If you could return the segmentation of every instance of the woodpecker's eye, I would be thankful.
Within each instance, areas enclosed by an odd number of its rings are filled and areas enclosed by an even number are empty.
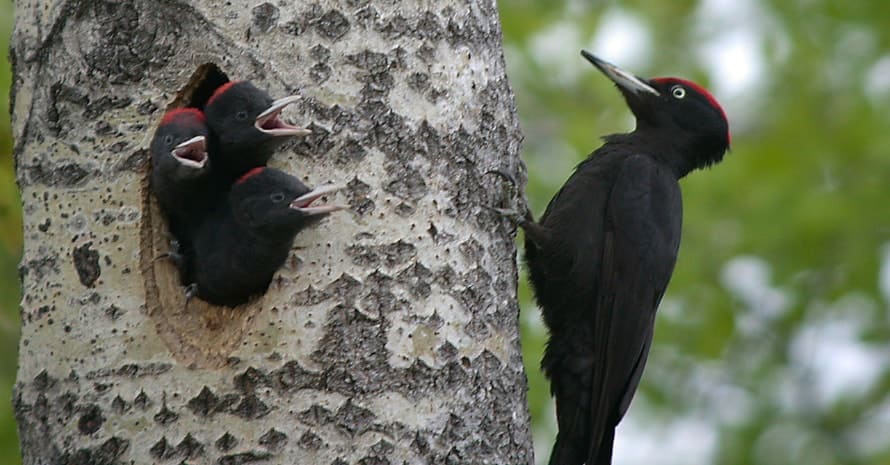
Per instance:
[[[279,203],[284,200],[285,197],[283,193],[277,192],[270,195],[270,199],[275,203]]]
[[[672,95],[676,98],[678,99],[682,99],[686,96],[686,91],[682,86],[676,85],[671,90]]]
[[[171,135],[166,135],[164,139],[164,143],[169,146],[170,145],[173,143],[173,136]]]
[[[236,114],[236,119],[239,120],[246,120],[248,116],[246,111],[241,111]]]

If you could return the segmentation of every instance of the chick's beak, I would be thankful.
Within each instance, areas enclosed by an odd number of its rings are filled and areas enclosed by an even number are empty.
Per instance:
[[[292,125],[285,122],[280,118],[281,111],[287,106],[299,100],[300,96],[291,96],[276,100],[265,110],[256,117],[255,123],[255,127],[262,132],[275,136],[304,136],[312,133],[311,131],[303,127]]]
[[[192,168],[199,169],[204,167],[208,159],[206,145],[206,138],[203,136],[197,136],[178,145],[172,150],[172,154],[179,163],[185,166]]]
[[[299,211],[308,215],[315,215],[328,213],[349,208],[341,205],[328,205],[310,206],[314,201],[325,195],[336,192],[344,188],[344,186],[338,185],[323,185],[317,187],[311,191],[293,200],[290,204],[290,208]]]

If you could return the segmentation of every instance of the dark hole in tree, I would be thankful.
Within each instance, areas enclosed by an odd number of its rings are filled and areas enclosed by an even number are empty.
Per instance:
[[[204,107],[212,94],[219,86],[229,82],[228,76],[216,65],[212,63],[206,63],[199,66],[190,78],[187,84],[178,92],[176,97],[167,108],[168,111],[175,108],[190,107],[199,109],[203,111]]]
[[[187,103],[186,107],[194,107],[203,110],[206,103],[217,88],[226,83],[229,82],[229,78],[216,65],[208,63],[200,66],[190,80],[190,82],[196,82],[196,86],[188,97]]]

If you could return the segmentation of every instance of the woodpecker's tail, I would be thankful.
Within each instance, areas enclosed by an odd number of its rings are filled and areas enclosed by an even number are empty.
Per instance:
[[[571,438],[566,437],[565,433],[559,433],[550,456],[549,465],[583,465],[586,454],[585,446],[578,443]]]
[[[596,457],[588,457],[587,464],[590,465],[611,465],[612,459],[612,454],[615,430],[615,427],[609,427],[604,433],[600,441],[598,448],[591,450],[596,450]]]
[[[614,428],[609,428],[597,447],[591,447],[590,442],[568,437],[563,433],[558,434],[557,438],[550,456],[549,465],[611,465],[612,452],[614,437]],[[587,455],[595,453],[596,457]]]
[[[606,418],[602,408],[594,409],[591,404],[593,388],[590,375],[592,371],[586,359],[574,357],[560,357],[560,346],[551,339],[546,351],[542,365],[551,379],[551,391],[555,398],[558,427],[558,433],[548,465],[611,465],[612,449],[616,425]]]

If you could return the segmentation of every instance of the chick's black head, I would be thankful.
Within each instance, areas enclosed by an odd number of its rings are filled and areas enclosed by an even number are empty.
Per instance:
[[[208,125],[213,135],[212,156],[219,158],[224,169],[241,174],[254,167],[265,165],[275,148],[290,137],[310,134],[307,129],[284,122],[280,117],[281,111],[288,105],[298,100],[297,95],[275,100],[265,91],[258,88],[248,81],[233,81],[219,87],[210,98],[205,107]]]
[[[174,177],[186,178],[199,175],[209,168],[206,143],[208,132],[204,114],[195,108],[186,108],[169,111],[162,119],[153,137],[150,148],[152,157],[152,162],[156,169],[171,170]]]
[[[235,182],[230,191],[230,204],[236,219],[249,230],[260,236],[275,238],[292,236],[329,213],[344,208],[336,205],[326,205],[312,206],[313,202],[323,196],[339,190],[339,186],[323,186],[313,189],[309,188],[295,177],[274,168],[260,167],[249,171]]]

